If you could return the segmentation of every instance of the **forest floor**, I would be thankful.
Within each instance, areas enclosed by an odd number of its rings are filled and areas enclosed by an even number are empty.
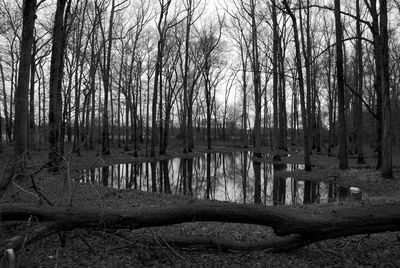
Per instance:
[[[133,231],[139,240],[132,241],[101,230],[76,230],[64,233],[66,245],[62,246],[57,235],[50,236],[22,250],[19,256],[19,267],[212,267],[358,267],[362,266],[383,267],[400,267],[400,232],[353,236],[319,242],[290,253],[250,252],[225,252],[200,248],[191,249],[171,246],[156,238],[164,234],[187,235],[205,235],[223,238],[227,237],[239,241],[257,241],[274,237],[272,229],[260,226],[242,224],[196,222],[169,226],[148,228]],[[194,202],[191,197],[179,195],[141,192],[133,190],[119,190],[91,184],[83,184],[69,183],[74,179],[79,178],[82,169],[110,164],[148,160],[143,151],[139,151],[139,157],[134,159],[131,151],[126,152],[122,149],[112,149],[111,156],[99,156],[98,152],[82,150],[82,156],[77,156],[67,153],[61,172],[57,174],[48,173],[45,169],[35,175],[35,180],[45,196],[56,205],[63,206],[70,204],[76,207],[115,208],[154,207]],[[389,204],[400,200],[400,153],[396,152],[393,157],[395,180],[382,179],[379,172],[375,171],[376,157],[372,151],[366,151],[366,165],[357,165],[355,156],[349,159],[350,169],[344,171],[338,170],[338,158],[325,155],[312,154],[313,172],[291,171],[291,176],[301,179],[332,181],[339,185],[359,187],[364,194],[362,201],[350,201],[335,203],[293,206],[289,208],[305,214],[323,213],[338,207],[360,207],[378,203]],[[12,184],[6,194],[1,198],[0,203],[19,202],[38,204],[38,200],[29,193],[29,182],[16,181]],[[47,151],[36,151],[31,154],[28,172],[34,173],[46,163]],[[22,230],[29,228],[28,223],[18,226],[4,226],[0,225],[0,241]],[[6,173],[6,168],[12,158],[12,148],[6,148],[5,152],[0,154],[0,174]],[[294,163],[302,163],[303,156],[300,148],[290,151],[290,157],[281,158],[283,162]],[[213,151],[228,151],[249,150],[232,144],[220,143],[214,146]],[[166,157],[180,157],[179,146],[175,146]],[[198,146],[193,155],[207,152],[206,146]],[[4,263],[4,257],[0,256],[0,268]],[[265,154],[269,151],[264,147]]]

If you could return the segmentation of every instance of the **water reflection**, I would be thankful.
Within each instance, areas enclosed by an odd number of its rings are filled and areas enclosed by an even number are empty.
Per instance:
[[[127,163],[91,169],[85,172],[82,182],[95,183],[119,189],[133,189],[137,190],[188,195],[200,199],[205,199],[236,202],[241,203],[253,203],[269,205],[285,205],[336,202],[350,199],[361,200],[362,194],[359,188],[353,187],[344,187],[329,183],[299,180],[293,177],[283,176],[281,171],[292,171],[305,168],[301,164],[277,164],[253,162],[249,152],[231,152],[229,153],[209,153],[190,159],[183,159],[177,158],[156,162],[150,162],[137,164]]]

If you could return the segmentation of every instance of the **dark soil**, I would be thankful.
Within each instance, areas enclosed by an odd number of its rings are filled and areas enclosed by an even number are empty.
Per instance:
[[[355,267],[359,266],[400,267],[400,233],[385,233],[369,235],[361,235],[323,241],[289,253],[249,252],[225,252],[198,247],[194,249],[177,247],[164,243],[161,238],[163,234],[186,235],[204,235],[216,237],[227,237],[239,241],[254,241],[271,238],[274,234],[270,228],[252,225],[220,223],[195,222],[170,226],[134,230],[133,234],[138,238],[133,241],[105,231],[104,226],[99,225],[98,230],[76,230],[64,233],[66,244],[62,245],[57,235],[52,235],[22,250],[19,255],[19,267],[201,267]],[[62,171],[55,175],[44,170],[35,175],[35,181],[45,196],[56,205],[61,206],[70,205],[78,207],[123,208],[161,206],[194,202],[190,197],[184,196],[142,192],[131,190],[118,190],[91,184],[76,184],[75,179],[79,178],[81,170],[92,166],[100,166],[113,163],[149,160],[143,151],[139,152],[139,157],[134,159],[131,152],[125,152],[121,149],[114,149],[110,156],[99,156],[96,151],[82,151],[83,155],[79,157],[67,154]],[[338,170],[338,158],[314,154],[312,158],[313,172],[297,171],[290,172],[292,177],[316,180],[331,180],[340,185],[360,187],[364,194],[363,200],[341,203],[295,206],[291,208],[301,213],[322,213],[333,208],[367,206],[373,203],[388,203],[400,201],[400,154],[394,154],[395,180],[382,179],[374,167],[376,161],[373,152],[368,152],[365,165],[357,165],[355,159],[350,159],[350,169],[345,171]],[[38,204],[38,200],[31,194],[30,182],[15,181],[0,202],[21,202]],[[46,163],[47,151],[32,152],[28,172],[33,173]],[[22,230],[29,230],[31,224],[38,224],[33,220],[18,226],[1,226],[0,241]],[[10,147],[6,152],[0,155],[0,172],[4,173],[9,160],[12,155]],[[302,163],[302,152],[290,152],[290,157],[282,157],[283,162]],[[227,147],[223,144],[215,147],[213,151],[247,150],[236,146]],[[180,156],[178,148],[165,156],[170,158]],[[193,155],[207,150],[200,146]],[[5,265],[5,257],[0,261],[0,266]]]

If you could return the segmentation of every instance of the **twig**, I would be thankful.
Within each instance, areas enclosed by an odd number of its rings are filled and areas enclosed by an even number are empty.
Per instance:
[[[112,248],[108,250],[109,252],[118,250],[126,248],[132,247],[138,244],[135,242],[134,243],[130,243],[130,244],[117,247]]]
[[[35,183],[33,175],[31,175],[29,176],[32,184],[33,188],[37,194],[38,194],[40,198],[45,200],[49,205],[54,206],[54,205],[45,195],[41,193],[36,185],[36,183]]]
[[[20,173],[16,173],[15,170],[15,165],[17,164],[15,164],[10,167],[7,167],[5,173],[2,180],[1,178],[0,181],[0,197],[5,193],[8,186],[14,179],[20,175],[21,175]],[[10,174],[5,174],[8,173]]]
[[[53,206],[53,203],[42,193],[41,192],[37,186],[34,179],[34,176],[39,173],[45,168],[49,166],[50,162],[51,161],[48,161],[38,169],[35,171],[29,174],[29,177],[32,184],[32,186],[35,191],[38,195],[40,200],[40,204],[41,206],[42,199],[46,201],[49,205]]]
[[[27,190],[26,190],[17,184],[18,183],[13,182],[14,185],[23,192],[33,196],[38,199],[40,200],[40,197],[31,192]]]
[[[90,244],[83,236],[78,229],[77,231],[76,231],[79,237],[85,244],[88,248],[92,254],[96,254],[95,250],[93,248]]]
[[[173,260],[165,250],[164,247],[159,240],[155,234],[154,233],[153,237],[157,245],[158,244],[161,248],[166,254],[168,258],[169,258],[171,262],[175,262]]]
[[[164,243],[172,252],[183,260],[185,260],[185,258],[177,252],[170,246],[168,242],[161,237],[161,238]]]
[[[51,162],[49,161],[44,164],[45,165],[39,166],[41,167],[37,170],[31,173],[30,172],[30,176],[33,176],[37,174],[43,170],[43,169],[48,167]]]
[[[69,199],[67,205],[67,206],[71,207],[72,205],[72,192],[73,192],[71,179],[70,174],[70,160],[63,156],[62,158],[65,162],[67,166],[66,177],[67,175],[66,179],[69,187]]]
[[[17,264],[16,267],[20,267],[20,258],[25,248],[26,243],[28,238],[28,234],[31,227],[32,219],[32,215],[28,220],[26,225],[25,232],[24,240],[23,241],[20,249],[20,253],[17,260]]]
[[[56,257],[55,255],[56,262],[55,267],[57,268],[58,266],[58,258],[59,248],[57,248],[56,251]]]

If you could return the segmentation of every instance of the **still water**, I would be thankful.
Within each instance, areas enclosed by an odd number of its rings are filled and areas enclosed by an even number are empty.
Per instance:
[[[225,152],[223,153],[208,153],[189,159],[174,158],[166,161],[139,163],[123,163],[110,166],[106,166],[83,171],[82,183],[95,183],[118,189],[136,189],[136,190],[189,195],[195,198],[235,202],[240,203],[261,203],[267,205],[285,205],[336,202],[347,200],[362,200],[362,195],[360,189],[355,187],[344,187],[331,183],[317,182],[297,179],[289,175],[285,175],[280,171],[291,171],[304,169],[304,165],[292,164],[253,163],[250,152]]]

